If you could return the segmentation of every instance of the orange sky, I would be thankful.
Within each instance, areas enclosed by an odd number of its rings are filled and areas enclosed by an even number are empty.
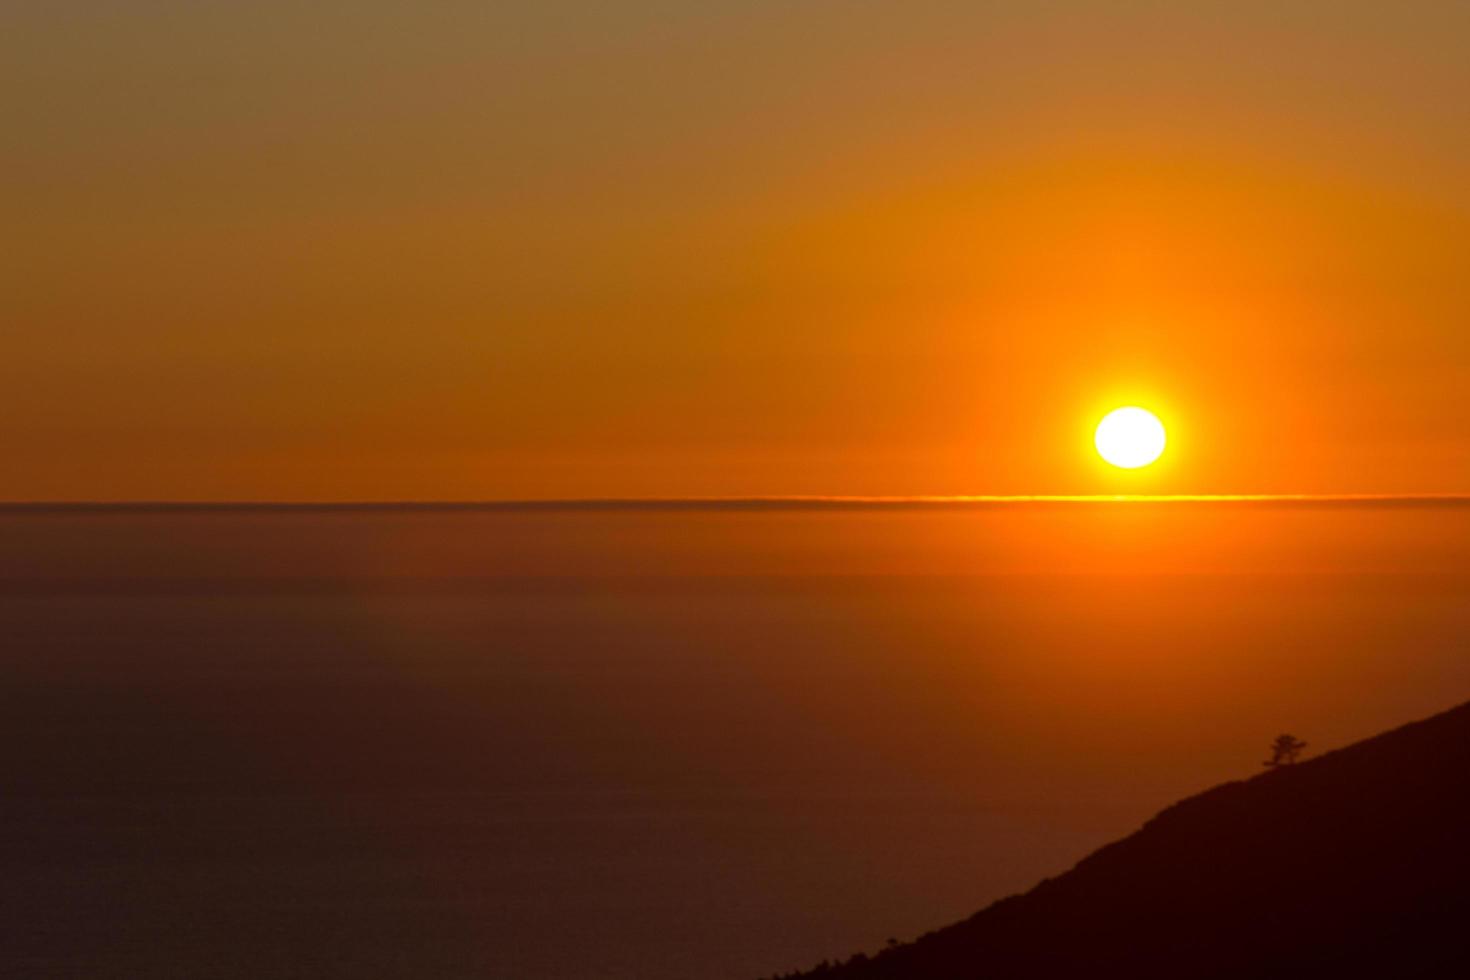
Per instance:
[[[78,0],[10,13],[0,48],[4,242],[0,265],[2,499],[402,499],[652,495],[1470,491],[1470,144],[1468,140],[1470,7],[1460,3],[1019,3],[733,3],[319,3]],[[1171,450],[1160,465],[1132,475],[1108,470],[1091,455],[1090,428],[1106,409],[1132,401],[1156,409],[1171,430]]]

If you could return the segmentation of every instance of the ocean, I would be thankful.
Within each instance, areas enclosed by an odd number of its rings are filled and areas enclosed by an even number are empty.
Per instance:
[[[0,507],[0,850],[0,974],[57,978],[503,978],[507,980],[748,980],[918,935],[1059,872],[1180,797],[1258,772],[1276,734],[1305,738],[1311,755],[1470,699],[1470,505],[1456,500],[1241,500],[1225,501],[600,503],[477,507]]]

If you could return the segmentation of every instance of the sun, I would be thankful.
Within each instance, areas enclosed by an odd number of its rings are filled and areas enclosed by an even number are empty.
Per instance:
[[[1125,469],[1138,469],[1154,462],[1163,454],[1166,444],[1166,433],[1163,425],[1155,415],[1142,408],[1130,406],[1116,409],[1103,418],[1097,427],[1094,440],[1098,452],[1103,459],[1114,466]]]

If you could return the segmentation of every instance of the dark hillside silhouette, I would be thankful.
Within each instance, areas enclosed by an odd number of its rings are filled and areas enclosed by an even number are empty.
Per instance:
[[[1133,835],[1099,850],[1067,873],[909,944],[794,976],[844,980],[1004,980],[1011,978],[1389,978],[1470,976],[1470,704],[1310,760],[1272,768],[1248,781],[1228,783],[1166,809]]]

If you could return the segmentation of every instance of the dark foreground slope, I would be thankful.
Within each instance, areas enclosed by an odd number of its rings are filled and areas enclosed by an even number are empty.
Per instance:
[[[1389,978],[1470,976],[1470,704],[1309,761],[1210,790],[1166,809],[1132,836],[1097,851],[1069,872],[1022,895],[1001,901],[968,919],[868,959],[798,975],[835,980],[986,980],[990,978]]]

